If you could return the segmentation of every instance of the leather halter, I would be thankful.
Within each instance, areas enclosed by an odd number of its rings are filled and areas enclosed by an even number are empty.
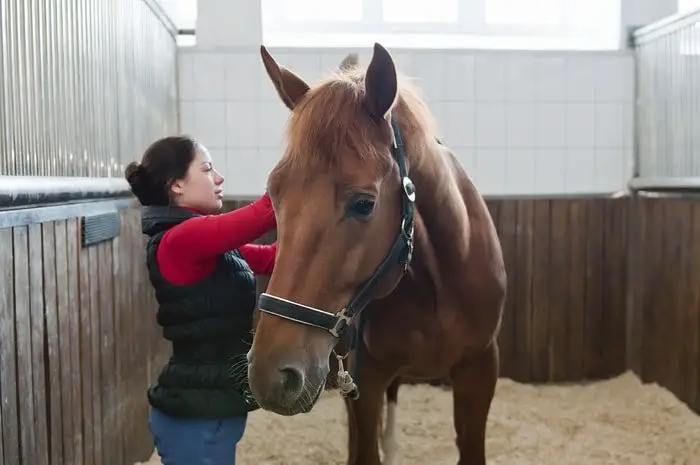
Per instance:
[[[396,160],[402,185],[401,224],[395,241],[386,257],[368,280],[364,282],[346,306],[336,314],[285,299],[266,293],[261,293],[258,304],[260,311],[298,323],[319,328],[328,332],[334,337],[347,343],[348,352],[354,349],[355,341],[362,340],[363,322],[361,321],[356,335],[352,329],[353,320],[369,302],[374,291],[389,271],[397,264],[402,266],[402,273],[406,272],[411,261],[413,252],[414,218],[415,186],[408,176],[404,149],[399,128],[393,116],[391,122],[394,134],[392,153]],[[338,358],[342,366],[342,361],[347,355]],[[357,398],[359,393],[355,392],[353,397]]]

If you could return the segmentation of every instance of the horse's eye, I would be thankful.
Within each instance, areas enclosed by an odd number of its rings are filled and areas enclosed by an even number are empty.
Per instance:
[[[349,216],[356,216],[365,217],[369,216],[372,212],[374,208],[375,203],[373,200],[366,198],[354,198],[349,201],[347,207],[347,212]]]

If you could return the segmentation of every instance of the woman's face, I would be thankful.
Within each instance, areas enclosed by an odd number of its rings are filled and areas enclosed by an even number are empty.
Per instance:
[[[175,202],[178,206],[191,208],[206,214],[214,213],[220,210],[222,206],[223,193],[222,186],[224,178],[213,166],[212,158],[204,146],[197,145],[194,158],[189,167],[185,177],[174,182],[171,188]]]

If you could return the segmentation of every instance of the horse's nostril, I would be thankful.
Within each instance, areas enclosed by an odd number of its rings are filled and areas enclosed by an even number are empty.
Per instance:
[[[282,381],[282,385],[285,392],[299,392],[302,390],[304,378],[302,372],[298,368],[292,367],[286,367],[280,370]]]

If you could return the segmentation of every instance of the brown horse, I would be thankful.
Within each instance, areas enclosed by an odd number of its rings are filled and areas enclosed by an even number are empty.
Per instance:
[[[449,377],[452,385],[459,465],[485,464],[485,429],[498,375],[498,334],[505,300],[506,278],[499,239],[485,202],[451,151],[437,141],[433,118],[416,91],[397,74],[392,57],[377,43],[366,71],[346,65],[335,75],[312,87],[273,59],[264,47],[260,47],[264,66],[283,103],[291,110],[285,154],[268,178],[268,188],[276,211],[278,248],[275,269],[259,302],[260,314],[249,358],[249,387],[261,408],[286,416],[310,411],[321,393],[329,369],[329,359],[343,348],[354,350],[348,360],[358,389],[346,378],[340,382],[348,410],[349,465],[380,465],[378,439],[384,392],[401,376]]]

